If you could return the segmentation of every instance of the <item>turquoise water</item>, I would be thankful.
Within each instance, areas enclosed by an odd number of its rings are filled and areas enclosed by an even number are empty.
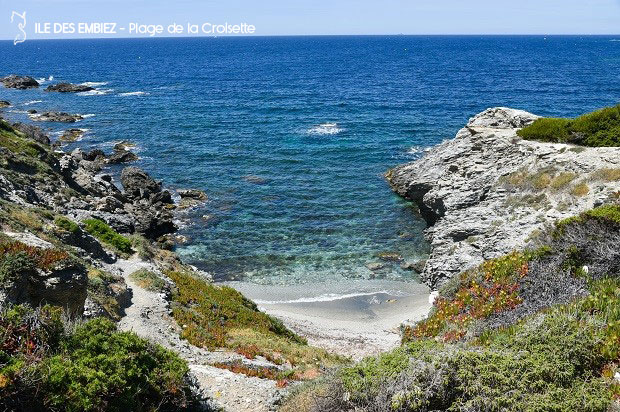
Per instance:
[[[471,116],[493,105],[511,106],[544,115],[571,116],[618,102],[620,95],[620,44],[611,37],[512,37],[371,36],[365,37],[306,37],[42,41],[14,45],[0,41],[0,75],[19,73],[55,81],[96,82],[98,92],[85,95],[48,94],[40,90],[16,91],[0,88],[0,98],[16,103],[7,116],[23,120],[25,109],[60,110],[93,115],[77,125],[90,130],[77,146],[110,149],[114,141],[127,139],[138,143],[139,165],[172,188],[201,188],[210,196],[205,206],[189,212],[181,231],[190,241],[177,249],[183,259],[213,273],[216,279],[283,284],[355,279],[415,280],[415,276],[392,263],[374,273],[366,267],[382,252],[398,252],[406,261],[423,257],[429,251],[422,235],[424,225],[414,209],[391,192],[382,175],[390,167],[418,158],[426,149],[452,136]],[[44,124],[56,133],[62,125]]]

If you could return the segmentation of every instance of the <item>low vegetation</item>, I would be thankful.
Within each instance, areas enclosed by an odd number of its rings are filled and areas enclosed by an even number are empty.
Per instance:
[[[518,135],[529,140],[536,140],[545,142],[564,143],[571,143],[585,146],[596,147],[606,146],[610,147],[615,146],[620,146],[620,105],[617,105],[592,112],[573,119],[555,118],[542,118],[537,120],[529,126],[518,131]]]
[[[620,205],[605,205],[559,223],[540,236],[531,249],[488,261],[479,267],[463,273],[442,288],[429,317],[413,326],[404,328],[403,345],[395,350],[377,357],[370,357],[351,367],[345,367],[295,393],[283,410],[324,411],[354,410],[359,411],[579,411],[606,412],[620,408],[620,382],[614,378],[620,368]]]
[[[328,354],[326,351],[308,346],[305,340],[287,329],[279,320],[259,311],[256,305],[234,289],[223,286],[216,286],[205,281],[193,274],[184,272],[168,272],[167,276],[175,283],[172,306],[174,318],[183,329],[181,336],[196,346],[211,348],[230,348],[250,358],[260,356],[279,364],[287,363],[297,370],[292,373],[298,373],[297,377],[301,377],[309,369],[318,369],[342,363],[344,359]]]
[[[69,261],[71,258],[69,254],[63,250],[57,249],[44,249],[27,245],[18,241],[6,241],[0,241],[0,283],[4,283],[10,281],[16,274],[31,270],[38,269],[47,271],[56,268],[59,264]]]
[[[133,253],[131,240],[119,234],[104,222],[98,219],[85,219],[83,223],[87,232],[105,244],[124,254],[129,254]]]
[[[156,292],[161,292],[166,286],[166,282],[157,274],[148,270],[144,269],[140,269],[130,274],[130,278],[140,287],[149,291]]]
[[[36,310],[25,306],[14,306],[3,309],[0,314],[0,409],[6,410],[41,411],[45,410],[66,411],[122,411],[129,410],[142,411],[157,410],[164,411],[189,410],[197,404],[197,400],[192,394],[187,364],[171,352],[150,343],[129,332],[117,332],[115,326],[110,320],[98,319],[74,326],[64,323],[60,310],[46,306]]]

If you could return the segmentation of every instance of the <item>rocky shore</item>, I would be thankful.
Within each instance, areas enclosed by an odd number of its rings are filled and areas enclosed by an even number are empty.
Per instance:
[[[516,133],[519,129],[532,123],[539,116],[519,110],[498,107],[489,109],[475,116],[457,133],[456,137],[435,147],[419,160],[392,169],[385,175],[394,191],[417,205],[428,226],[425,233],[432,249],[421,276],[430,287],[437,288],[454,276],[487,260],[524,247],[546,226],[559,219],[570,217],[612,200],[620,190],[620,182],[609,178],[620,166],[620,147],[601,147],[593,148],[563,144],[543,143],[521,139]]]

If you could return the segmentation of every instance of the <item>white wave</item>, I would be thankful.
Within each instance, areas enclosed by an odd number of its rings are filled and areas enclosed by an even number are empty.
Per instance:
[[[87,118],[91,118],[95,116],[95,114],[84,114],[80,116],[85,119]]]
[[[134,91],[136,92],[131,92],[119,93],[119,96],[134,96],[149,95],[149,93],[142,91]]]
[[[40,100],[32,100],[34,101],[30,101],[23,103],[24,106],[28,106],[34,104],[41,103],[44,101]]]
[[[620,39],[612,39],[608,41],[615,42],[620,42]]]
[[[53,81],[54,80],[54,76],[50,75],[48,78],[48,81]]]
[[[113,89],[95,89],[88,91],[76,93],[79,95],[84,96],[105,95],[108,94],[114,91]]]
[[[28,113],[27,111],[23,110],[19,110],[13,109],[15,110],[9,110],[9,113],[18,113],[23,114]]]
[[[80,84],[80,85],[85,86],[92,87],[96,87],[103,86],[108,84],[108,82],[85,82]]]
[[[38,78],[40,79],[36,79],[37,83],[42,84],[48,81],[47,80],[46,78]]]
[[[254,302],[260,305],[287,304],[294,303],[304,303],[327,302],[357,297],[370,296],[381,294],[387,294],[391,296],[404,296],[402,292],[386,290],[379,290],[381,291],[338,294],[331,293],[313,297],[304,297],[295,299],[275,301],[263,300],[259,300],[255,299]]]
[[[308,134],[319,135],[333,135],[341,133],[345,129],[339,127],[337,123],[323,123],[313,127],[308,130]]]
[[[430,147],[418,146],[412,146],[411,148],[407,150],[407,153],[412,155],[429,152],[431,149]]]

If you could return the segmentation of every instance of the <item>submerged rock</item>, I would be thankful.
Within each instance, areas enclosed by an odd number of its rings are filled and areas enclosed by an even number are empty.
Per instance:
[[[48,92],[73,93],[84,92],[95,90],[93,87],[85,85],[78,84],[64,83],[59,83],[57,84],[48,86],[45,90]]]
[[[29,76],[23,76],[11,75],[0,79],[0,82],[7,88],[24,89],[35,88],[39,88],[39,83],[33,78]]]
[[[9,101],[1,100],[0,101],[0,108],[4,108],[12,106],[11,105]]]
[[[71,114],[64,112],[52,112],[48,112],[31,114],[30,118],[35,121],[58,122],[72,123],[83,119],[84,117],[78,114]]]
[[[429,226],[425,233],[431,245],[431,254],[420,277],[432,288],[436,288],[452,277],[489,259],[523,248],[533,236],[551,222],[572,216],[601,204],[620,190],[620,181],[606,180],[601,173],[606,170],[620,170],[620,147],[589,148],[522,140],[515,132],[536,120],[538,116],[519,110],[504,108],[491,108],[473,117],[454,139],[438,145],[419,160],[390,170],[386,176],[394,191],[415,203]]]
[[[59,140],[65,142],[74,142],[80,140],[83,136],[85,132],[84,130],[80,129],[68,129],[60,136]]]

